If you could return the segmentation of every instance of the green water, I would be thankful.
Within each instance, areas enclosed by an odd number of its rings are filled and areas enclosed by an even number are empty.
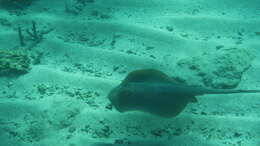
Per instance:
[[[59,0],[55,1],[45,0],[0,0],[0,146],[128,146],[245,146],[259,146],[260,129],[259,125],[260,119],[259,109],[260,105],[259,94],[225,94],[196,96],[197,102],[189,102],[177,116],[165,118],[139,110],[130,110],[126,112],[119,112],[114,103],[107,98],[110,91],[119,85],[131,71],[143,69],[156,69],[168,75],[170,80],[184,86],[217,89],[259,90],[260,54],[260,2],[256,0],[245,1],[239,0],[160,0]],[[146,73],[135,79],[137,81],[150,79]],[[149,95],[157,90],[148,88],[142,95]],[[130,96],[131,92],[121,92],[120,97]],[[161,95],[152,98],[159,102],[165,96]],[[146,97],[140,105],[144,105],[149,98]],[[153,101],[153,108],[157,110],[157,104]],[[129,106],[128,102],[124,102],[125,107]]]

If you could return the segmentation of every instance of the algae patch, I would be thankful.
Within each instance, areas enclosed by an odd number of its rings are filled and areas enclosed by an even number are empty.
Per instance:
[[[19,51],[1,50],[0,51],[0,76],[16,75],[20,75],[26,73],[30,70],[30,60],[29,56],[24,53]]]
[[[0,8],[15,10],[18,9],[24,9],[31,5],[31,3],[35,0],[0,0]]]

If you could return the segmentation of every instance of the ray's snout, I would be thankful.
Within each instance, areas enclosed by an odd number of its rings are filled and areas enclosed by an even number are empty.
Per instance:
[[[107,97],[110,101],[115,107],[117,110],[121,112],[119,105],[119,101],[118,103],[119,98],[119,94],[120,86],[116,86],[116,87],[112,89],[109,93]]]

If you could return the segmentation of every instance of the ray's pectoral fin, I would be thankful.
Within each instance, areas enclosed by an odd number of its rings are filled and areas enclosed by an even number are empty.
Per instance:
[[[154,69],[144,69],[142,70],[137,70],[132,72],[128,74],[126,78],[123,80],[122,84],[125,84],[131,82],[168,82],[168,83],[172,81],[172,79],[167,75],[162,72],[159,71]]]

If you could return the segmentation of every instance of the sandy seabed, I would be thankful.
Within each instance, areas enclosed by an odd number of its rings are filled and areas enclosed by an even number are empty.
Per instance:
[[[178,117],[166,119],[139,112],[120,113],[112,108],[109,101],[106,97],[109,91],[118,84],[132,70],[146,68],[153,68],[161,70],[172,76],[177,76],[189,83],[201,85],[205,85],[205,79],[197,76],[196,72],[183,69],[179,65],[181,60],[190,60],[204,56],[212,56],[220,54],[231,48],[239,48],[248,53],[252,57],[238,55],[227,60],[219,63],[230,63],[240,74],[233,83],[233,78],[225,74],[225,84],[238,84],[238,88],[249,89],[260,89],[260,4],[258,0],[245,1],[241,0],[219,0],[213,1],[203,0],[65,0],[34,0],[30,5],[26,4],[22,7],[12,6],[13,7],[0,6],[0,49],[11,51],[18,50],[28,54],[33,60],[38,59],[37,63],[32,63],[28,72],[24,74],[11,76],[4,75],[0,77],[0,146],[87,146],[97,142],[101,142],[123,144],[141,141],[150,141],[146,145],[158,142],[179,146],[255,146],[260,145],[260,101],[259,94],[207,95],[198,97],[198,103],[189,104],[184,111]],[[33,31],[32,20],[36,23],[38,34],[42,34],[42,39],[34,40],[26,30]],[[209,62],[197,66],[201,70],[206,67],[203,72],[214,70],[216,64]],[[19,42],[18,31],[19,26],[24,36],[24,46]],[[239,68],[247,66],[249,67],[239,72]],[[232,76],[237,75],[231,68]],[[215,85],[215,82],[210,82],[209,86]]]

